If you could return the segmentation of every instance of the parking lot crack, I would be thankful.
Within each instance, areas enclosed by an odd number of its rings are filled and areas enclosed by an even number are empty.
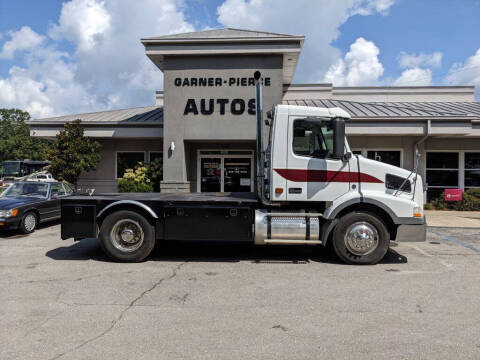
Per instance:
[[[60,358],[69,353],[71,353],[91,343],[108,334],[123,318],[126,313],[139,301],[146,295],[154,290],[165,281],[170,280],[177,276],[178,271],[187,263],[185,262],[178,264],[172,271],[172,274],[166,277],[161,278],[157,281],[150,287],[142,292],[127,305],[111,323],[110,326],[100,333],[84,341],[78,345],[71,349],[55,356],[49,360],[55,360]]]

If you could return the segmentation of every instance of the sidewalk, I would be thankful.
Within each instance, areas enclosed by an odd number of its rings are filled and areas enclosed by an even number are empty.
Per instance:
[[[445,211],[425,210],[426,221],[428,226],[437,227],[459,227],[480,228],[480,211]]]

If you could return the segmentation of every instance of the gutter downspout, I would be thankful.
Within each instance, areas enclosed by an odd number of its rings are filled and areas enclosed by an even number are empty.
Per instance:
[[[423,137],[418,141],[414,144],[414,152],[415,154],[415,149],[419,148],[418,147],[418,145],[422,144],[430,135],[431,124],[431,120],[427,120],[427,126],[426,131],[424,137]]]

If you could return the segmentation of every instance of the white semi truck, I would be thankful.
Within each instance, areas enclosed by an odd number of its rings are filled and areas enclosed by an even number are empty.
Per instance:
[[[426,229],[423,207],[423,184],[416,167],[410,171],[352,154],[345,136],[345,120],[351,117],[341,108],[325,108],[279,105],[267,113],[266,126],[269,131],[267,148],[264,144],[260,75],[258,70],[255,74],[257,141],[257,166],[256,193],[157,193],[113,194],[68,197],[62,200],[62,239],[98,237],[105,252],[114,260],[132,262],[141,261],[149,256],[157,241],[220,241],[249,242],[259,245],[331,245],[340,260],[350,264],[375,264],[384,257],[392,241],[425,241]]]

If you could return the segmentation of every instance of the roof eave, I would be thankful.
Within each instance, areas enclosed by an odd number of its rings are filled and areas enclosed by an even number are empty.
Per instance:
[[[284,41],[299,42],[303,43],[306,37],[302,36],[290,36],[288,37],[247,37],[243,38],[235,37],[209,38],[182,38],[168,39],[146,38],[141,38],[140,40],[143,45],[148,44],[157,43],[161,44],[180,43],[210,43],[214,42],[218,43],[229,42],[227,43],[238,42],[242,43],[245,42],[278,42]]]

